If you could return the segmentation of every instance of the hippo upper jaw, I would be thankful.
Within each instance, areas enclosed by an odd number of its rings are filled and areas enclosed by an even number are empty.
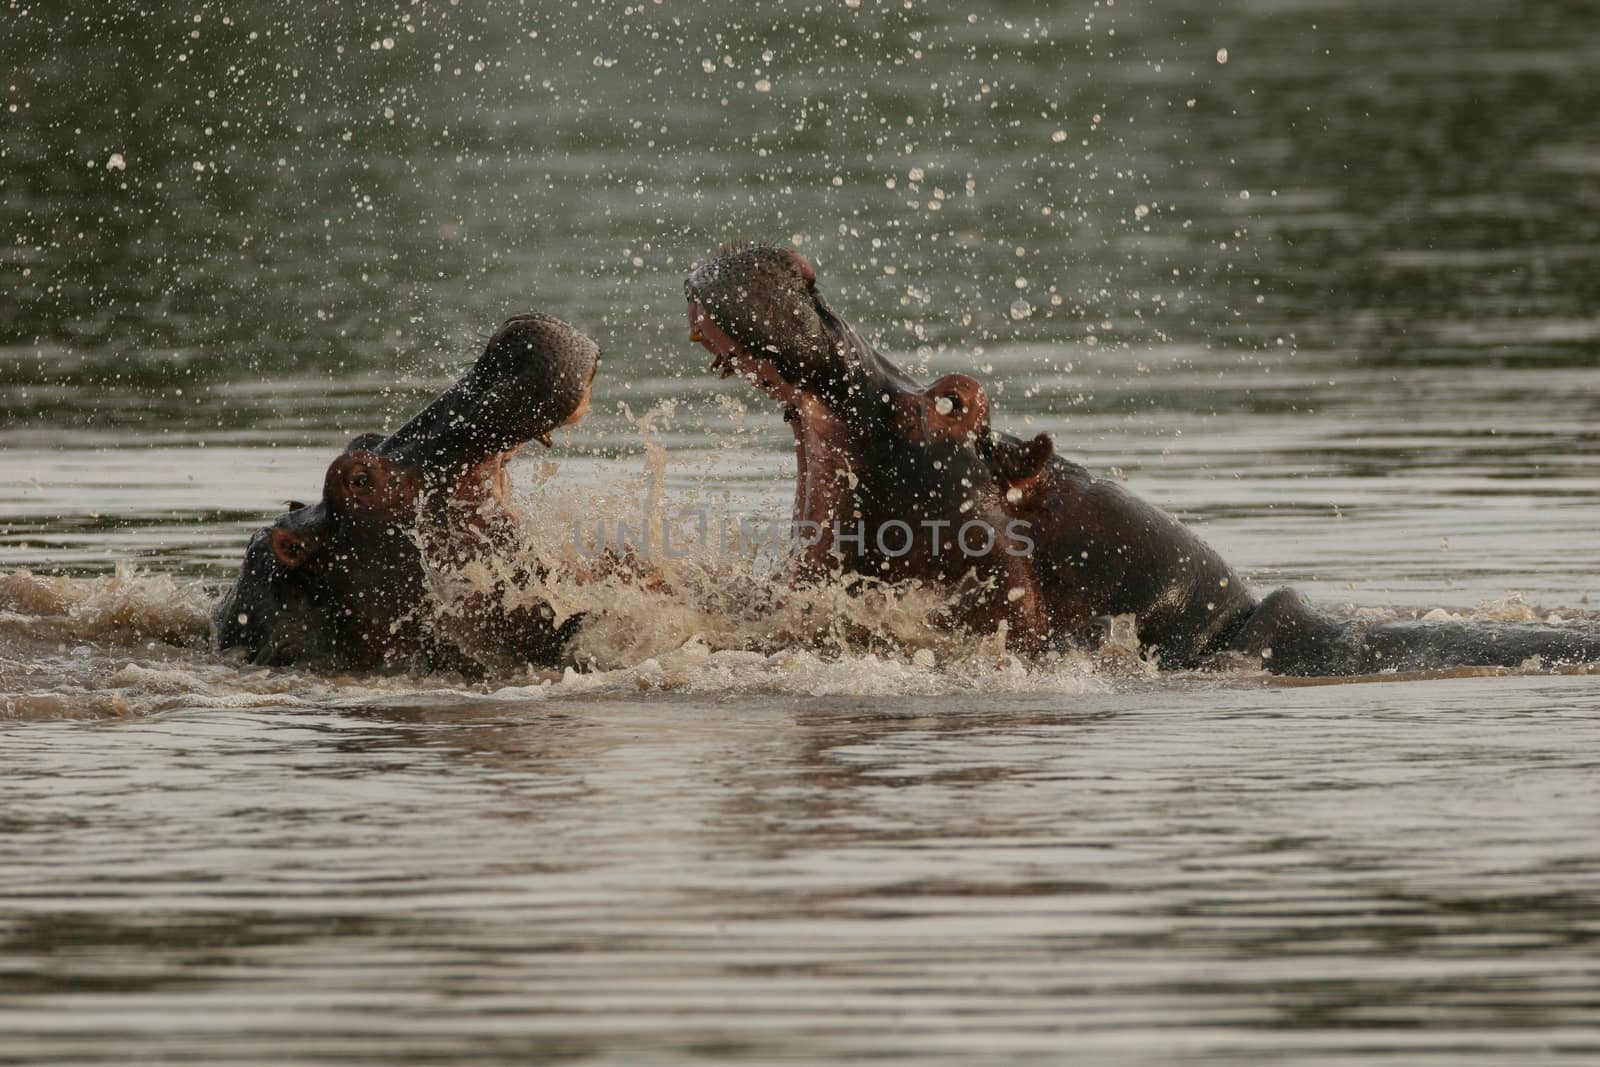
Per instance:
[[[885,579],[958,577],[995,561],[970,561],[947,540],[965,524],[979,517],[999,530],[1006,529],[1007,487],[995,483],[990,458],[1009,447],[989,430],[989,401],[980,384],[964,375],[950,375],[922,388],[831,308],[817,288],[815,272],[797,251],[758,245],[728,251],[692,274],[687,283],[690,338],[712,353],[712,370],[744,377],[781,405],[797,443],[794,518],[800,548],[794,563],[802,573],[852,572]],[[898,550],[908,526],[917,544],[911,552]]]
[[[829,531],[843,517],[861,515],[874,488],[870,470],[891,426],[881,407],[886,398],[900,398],[910,381],[829,308],[815,288],[814,273],[799,254],[766,245],[737,249],[695,272],[686,283],[690,339],[711,353],[710,369],[724,378],[741,377],[779,405],[795,437],[796,475],[792,517],[797,531]],[[839,568],[827,539],[800,537],[804,546],[797,561],[800,570],[818,574]]]
[[[815,396],[841,413],[888,385],[914,388],[914,383],[831,309],[817,288],[815,271],[799,252],[770,244],[730,246],[693,272],[685,283],[691,339],[704,345],[713,355],[712,370],[744,376],[788,408],[797,398],[796,391]]]
[[[564,322],[548,315],[530,314],[508,319],[491,337],[483,353],[463,377],[373,449],[391,462],[423,471],[431,489],[451,489],[474,470],[534,439],[550,447],[552,430],[579,421],[588,408],[600,352],[593,342]]]

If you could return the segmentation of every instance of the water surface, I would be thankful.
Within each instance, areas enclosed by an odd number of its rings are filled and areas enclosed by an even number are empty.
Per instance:
[[[854,636],[775,649],[740,643],[741,572],[708,567],[673,601],[616,603],[598,671],[561,677],[375,677],[252,669],[206,648],[204,611],[255,527],[316,489],[330,455],[353,433],[393,426],[463,367],[499,319],[537,307],[580,323],[607,352],[594,415],[516,475],[550,523],[582,507],[632,519],[641,501],[781,515],[793,462],[777,415],[740,382],[716,382],[686,338],[681,282],[691,263],[729,238],[782,238],[810,254],[834,302],[923,378],[960,369],[987,381],[1001,427],[1054,434],[1059,449],[1191,521],[1262,590],[1292,583],[1332,610],[1595,622],[1600,570],[1600,123],[1591,83],[1600,48],[1582,4],[1304,1],[1020,4],[390,4],[353,5],[35,6],[7,23],[0,181],[0,1058],[28,1063],[1071,1062],[1132,1064],[1581,1063],[1600,1057],[1595,957],[1598,691],[1592,676],[1525,674],[1286,688],[1256,674],[1161,675],[1125,658],[1022,665],[992,650]]]

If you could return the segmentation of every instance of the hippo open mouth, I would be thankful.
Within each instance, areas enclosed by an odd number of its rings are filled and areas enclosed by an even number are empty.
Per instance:
[[[1100,641],[1111,616],[1134,615],[1142,642],[1169,665],[1193,664],[1216,649],[1239,628],[1255,601],[1222,559],[1173,517],[1057,455],[1048,434],[1023,440],[991,428],[989,395],[974,378],[954,373],[921,388],[832,310],[818,291],[816,272],[799,252],[767,245],[726,248],[687,279],[691,337],[713,353],[713,368],[743,374],[781,402],[795,431],[797,456],[796,527],[805,531],[797,563],[803,573],[841,572],[934,583],[954,593],[950,622],[973,631],[1003,631],[1009,645],[1023,651]]]
[[[212,613],[219,648],[242,646],[257,664],[315,663],[364,668],[405,663],[454,669],[471,666],[458,641],[444,635],[428,593],[421,542],[430,531],[447,551],[455,544],[504,544],[516,538],[506,497],[506,462],[528,439],[550,444],[551,430],[581,418],[587,408],[600,353],[594,343],[562,320],[537,314],[512,317],[493,334],[484,352],[464,376],[391,435],[364,434],[352,440],[328,468],[319,502],[292,508],[251,538],[239,576]],[[552,661],[576,622],[557,626],[546,607],[502,610],[487,602],[468,606],[466,624],[480,644],[502,647],[530,662]],[[464,541],[452,535],[468,525],[475,536]]]
[[[990,429],[988,397],[977,380],[955,373],[922,388],[833,310],[818,290],[815,270],[799,252],[768,245],[727,247],[686,282],[690,336],[712,353],[712,370],[744,377],[779,403],[796,437],[797,473],[793,518],[800,550],[795,563],[806,577],[846,571],[892,581],[916,579],[955,585],[964,591],[957,614],[969,625],[991,627],[1004,622],[1021,643],[1038,644],[1049,629],[1039,614],[1036,577],[1030,568],[1025,498],[1054,453],[1048,436],[1025,442]]]
[[[796,251],[766,245],[726,248],[687,279],[690,337],[713,353],[712,369],[744,376],[781,403],[796,435],[797,475],[795,514],[801,574],[847,573],[937,583],[956,597],[947,621],[970,630],[1000,631],[1020,651],[1098,643],[1115,617],[1134,618],[1140,643],[1166,667],[1193,667],[1240,652],[1278,673],[1346,674],[1459,665],[1517,665],[1534,656],[1550,662],[1600,662],[1600,635],[1538,627],[1369,623],[1326,616],[1287,588],[1258,601],[1222,558],[1182,522],[1121,487],[1057,456],[1047,434],[1024,441],[989,427],[990,400],[977,380],[953,373],[921,389],[837,315],[818,292],[815,269]]]

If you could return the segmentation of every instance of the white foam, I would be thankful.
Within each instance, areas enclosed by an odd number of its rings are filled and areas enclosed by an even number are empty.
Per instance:
[[[537,671],[493,648],[472,649],[490,674],[486,684],[443,676],[334,674],[247,666],[238,654],[214,654],[207,645],[211,590],[120,565],[112,576],[80,580],[19,573],[0,576],[0,714],[16,717],[141,714],[179,708],[513,705],[608,693],[669,692],[889,697],[981,692],[1078,692],[1105,687],[1113,677],[1154,671],[1129,647],[1095,658],[1072,654],[1027,664],[1006,652],[1002,635],[952,635],[935,619],[952,601],[948,591],[854,580],[797,585],[782,578],[776,554],[709,536],[703,543],[679,542],[679,551],[604,562],[586,558],[573,531],[597,520],[649,530],[648,545],[663,546],[663,531],[672,516],[701,504],[693,492],[667,492],[668,453],[653,438],[653,429],[671,410],[655,409],[631,420],[645,445],[642,470],[607,489],[560,473],[560,464],[543,457],[519,468],[532,476],[517,501],[522,549],[513,556],[486,551],[464,567],[432,561],[427,581],[453,635],[484,596],[499,597],[506,606],[548,604],[559,620],[581,613],[585,621],[570,649],[578,670]],[[530,558],[544,569],[529,579]]]
[[[0,627],[24,627],[32,635],[123,641],[154,640],[173,644],[207,634],[209,597],[199,585],[181,585],[169,575],[143,573],[128,563],[118,562],[113,575],[86,579],[35,575],[25,570],[0,575]]]

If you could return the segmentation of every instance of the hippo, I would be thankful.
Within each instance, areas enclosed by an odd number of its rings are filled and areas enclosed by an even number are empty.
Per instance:
[[[956,629],[1003,634],[1009,647],[1026,654],[1102,644],[1117,616],[1133,616],[1142,649],[1166,668],[1192,668],[1256,662],[1275,674],[1333,676],[1474,666],[1519,666],[1535,658],[1548,665],[1600,661],[1600,634],[1569,628],[1506,624],[1386,622],[1340,619],[1317,609],[1291,588],[1258,598],[1225,560],[1182,522],[1124,488],[1058,455],[1048,433],[1024,440],[991,427],[991,400],[977,379],[956,373],[921,386],[862,337],[822,296],[812,264],[798,251],[765,243],[724,247],[686,279],[690,338],[712,353],[711,370],[745,378],[779,404],[795,435],[796,465],[794,580],[917,581],[951,592],[951,608],[939,621]]]
[[[290,510],[251,536],[238,577],[212,611],[213,634],[219,649],[242,648],[251,663],[275,666],[293,664],[361,669],[411,667],[477,672],[484,660],[504,657],[538,666],[554,666],[581,619],[556,620],[547,603],[500,605],[503,589],[478,591],[461,603],[439,604],[429,591],[425,561],[461,564],[487,550],[517,561],[507,580],[526,586],[542,575],[537,561],[519,559],[514,516],[507,499],[506,463],[517,448],[531,439],[550,447],[552,430],[578,421],[587,412],[600,353],[595,343],[565,321],[539,313],[511,317],[492,334],[483,353],[458,381],[389,436],[370,432],[353,438],[327,469],[320,501],[308,506],[290,501]]]

